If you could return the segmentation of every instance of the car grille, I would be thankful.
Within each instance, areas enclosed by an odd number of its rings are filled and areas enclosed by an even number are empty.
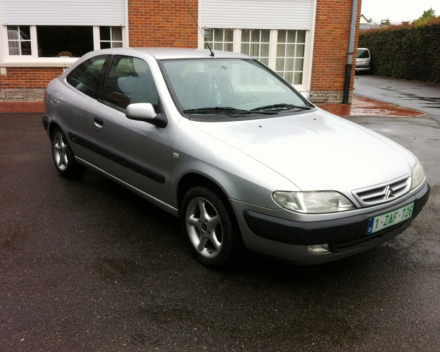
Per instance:
[[[411,177],[406,177],[396,181],[371,188],[361,189],[352,192],[356,198],[362,206],[371,206],[376,205],[387,202],[392,201],[402,196],[408,192],[410,188],[411,182]]]

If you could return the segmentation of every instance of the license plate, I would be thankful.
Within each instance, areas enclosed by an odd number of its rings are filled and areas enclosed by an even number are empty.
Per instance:
[[[412,216],[413,211],[414,207],[414,203],[409,204],[395,210],[370,218],[368,224],[367,235],[369,235],[404,221]]]

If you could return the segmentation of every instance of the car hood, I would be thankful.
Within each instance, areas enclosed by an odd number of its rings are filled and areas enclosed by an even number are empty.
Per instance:
[[[213,122],[192,121],[194,126],[264,164],[289,180],[302,191],[321,190],[335,190],[348,194],[353,190],[383,183],[405,176],[411,176],[411,165],[415,164],[415,157],[404,148],[380,135],[319,109],[314,111],[281,117],[273,117],[243,121]]]

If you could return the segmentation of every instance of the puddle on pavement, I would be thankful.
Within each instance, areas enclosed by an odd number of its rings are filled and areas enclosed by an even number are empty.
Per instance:
[[[390,87],[383,88],[385,87],[380,87],[380,89],[390,91],[398,91],[394,89],[393,89]]]
[[[435,109],[439,109],[440,107],[440,97],[425,97],[410,93],[400,93],[403,95],[398,97],[401,98],[406,101],[419,101],[423,103],[423,107]],[[403,98],[402,96],[406,96],[408,98]]]

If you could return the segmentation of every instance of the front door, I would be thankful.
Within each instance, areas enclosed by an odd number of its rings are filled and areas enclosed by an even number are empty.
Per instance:
[[[98,157],[99,167],[109,174],[161,201],[169,204],[170,197],[169,190],[169,184],[171,169],[171,158],[172,128],[161,128],[145,122],[131,120],[126,117],[125,110],[129,104],[138,103],[151,103],[159,114],[160,112],[159,95],[150,69],[147,63],[139,58],[123,56],[115,56],[107,80],[101,100],[96,102],[91,115],[94,131],[94,140]]]
[[[63,118],[59,120],[64,124],[61,127],[65,134],[69,136],[71,146],[74,152],[75,156],[93,165],[97,165],[97,161],[95,153],[90,146],[93,140],[93,132],[90,111],[97,102],[99,89],[106,67],[107,60],[111,59],[109,55],[100,55],[91,58],[85,61],[68,74],[66,78],[67,85],[58,91],[53,93],[52,100],[55,111],[51,114],[57,114]]]

